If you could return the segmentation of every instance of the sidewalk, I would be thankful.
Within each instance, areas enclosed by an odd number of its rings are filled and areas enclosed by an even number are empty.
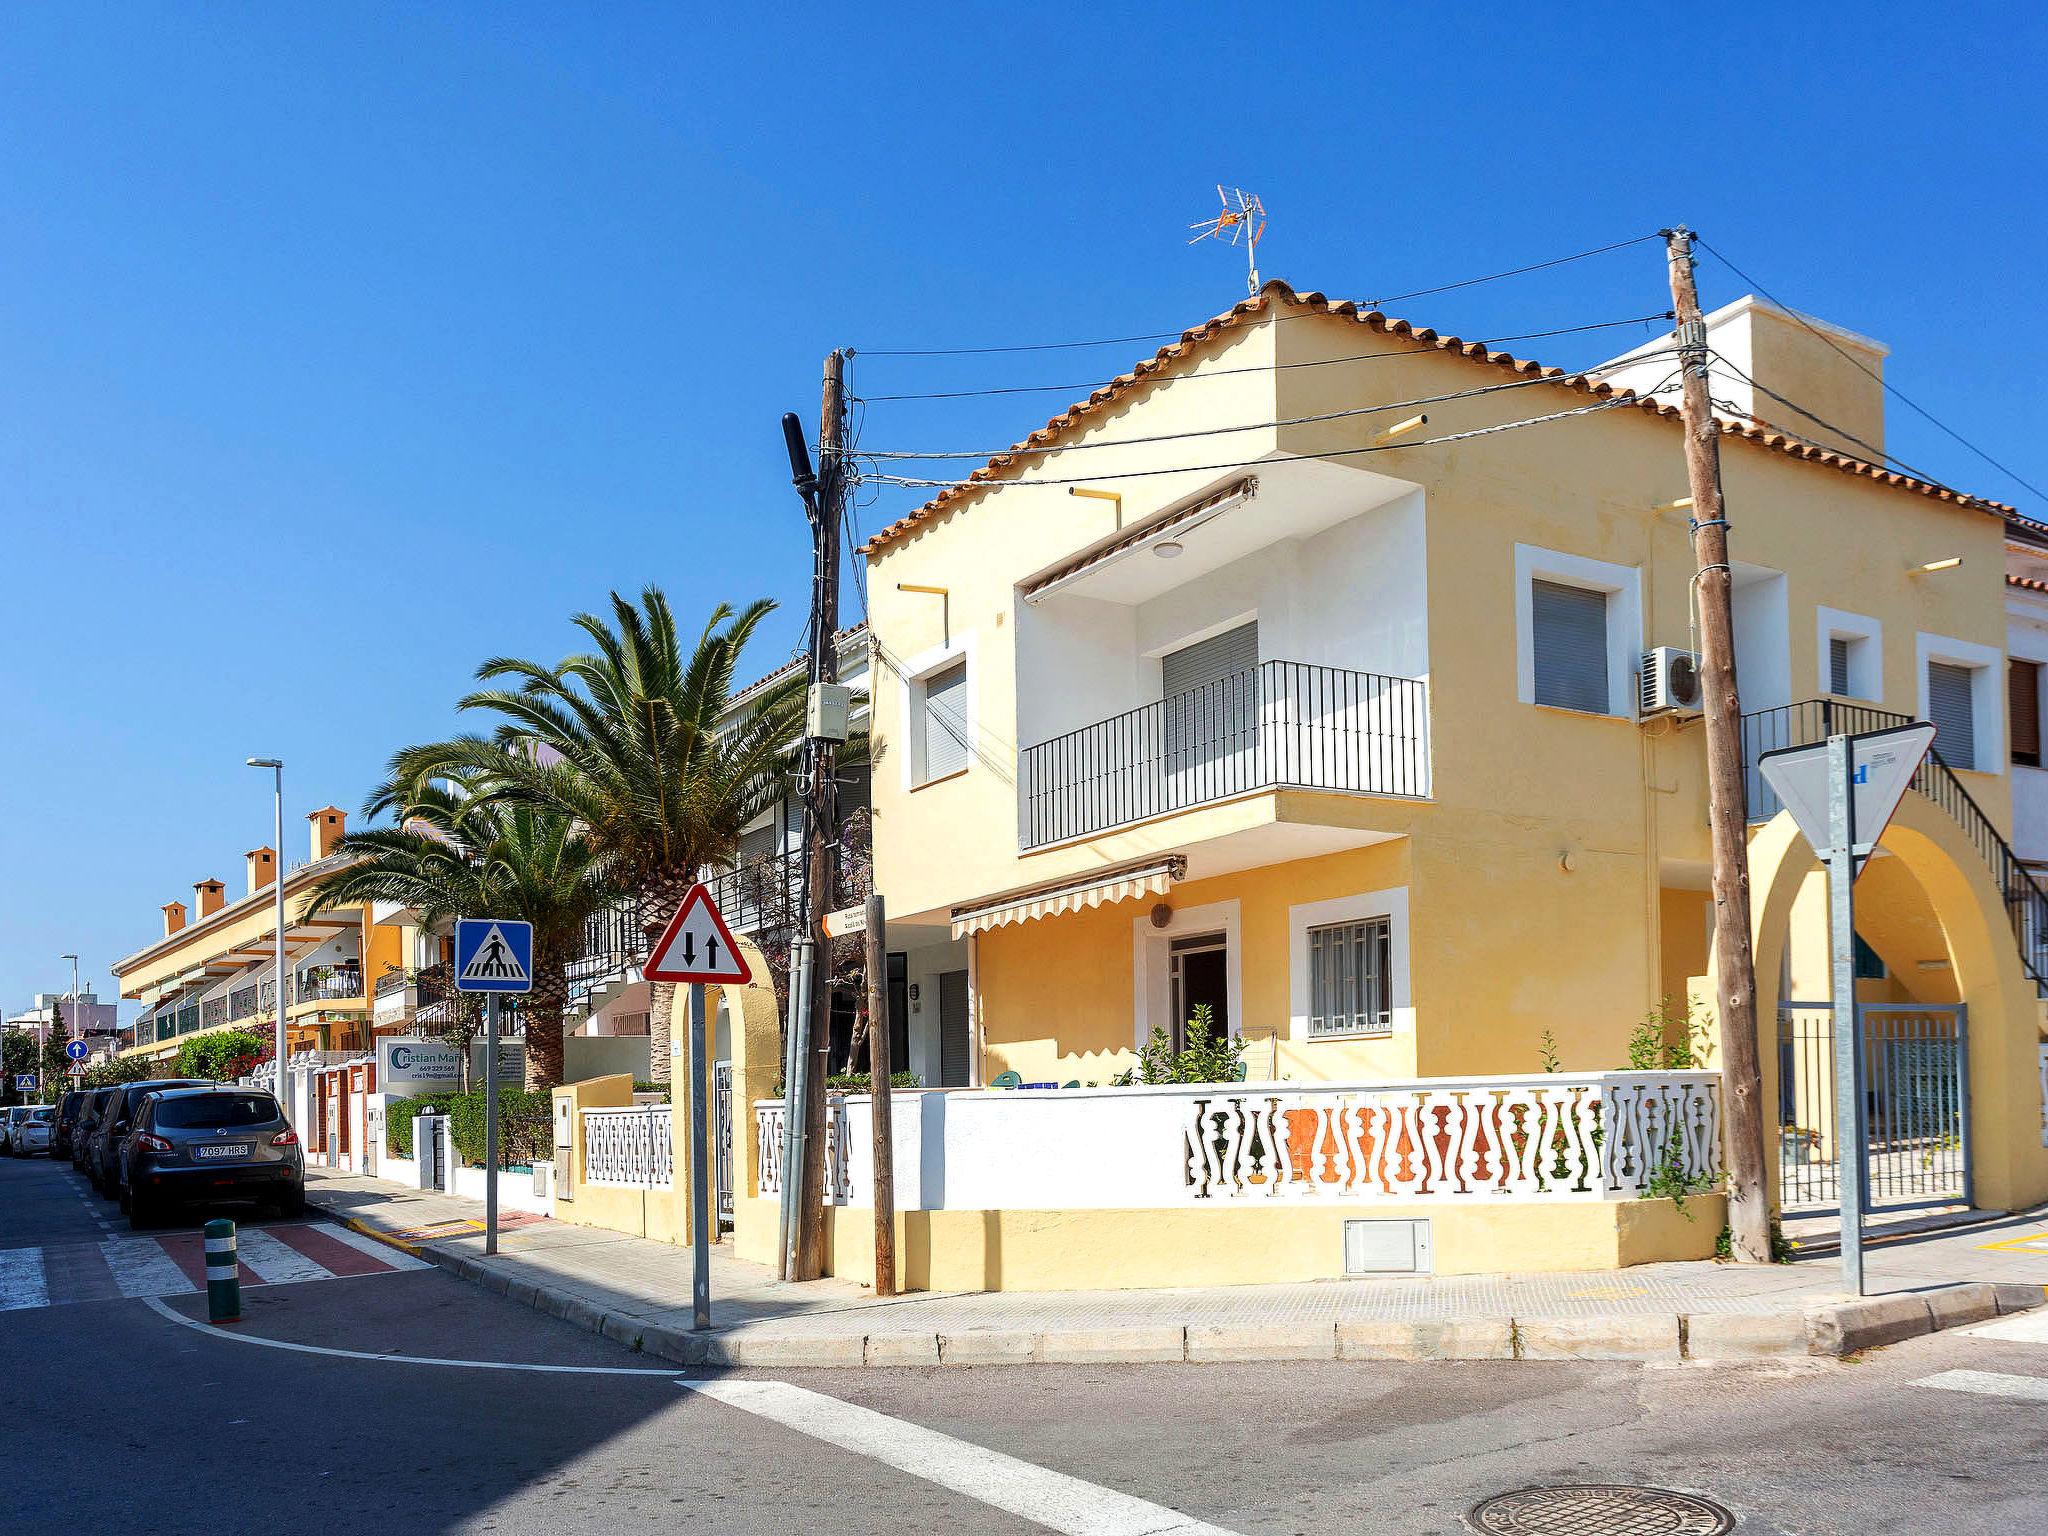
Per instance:
[[[1960,1227],[1901,1222],[1867,1249],[1867,1299],[1844,1298],[1834,1253],[1771,1267],[1676,1262],[1597,1272],[1383,1279],[1185,1290],[918,1294],[880,1301],[862,1287],[832,1279],[790,1286],[716,1245],[712,1251],[713,1330],[692,1334],[690,1250],[533,1216],[508,1216],[495,1258],[482,1257],[481,1203],[309,1166],[308,1199],[351,1225],[514,1299],[680,1364],[767,1367],[1384,1358],[1723,1360],[1842,1354],[2040,1304],[2048,1281],[2048,1207]]]

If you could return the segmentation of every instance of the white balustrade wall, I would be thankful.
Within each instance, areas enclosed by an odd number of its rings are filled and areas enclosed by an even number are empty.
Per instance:
[[[1660,1170],[1700,1189],[1721,1172],[1718,1075],[1710,1072],[1618,1072],[1431,1079],[1388,1084],[1249,1084],[1062,1090],[926,1090],[892,1096],[897,1209],[1139,1209],[1270,1200],[1424,1201],[1619,1200],[1640,1196]],[[827,1119],[827,1194],[833,1204],[871,1203],[872,1100],[866,1095],[834,1096]],[[783,1103],[756,1104],[761,1194],[779,1190]]]
[[[672,1117],[669,1105],[652,1105],[627,1108],[587,1108],[582,1110],[584,1138],[583,1184],[666,1189],[673,1186]]]

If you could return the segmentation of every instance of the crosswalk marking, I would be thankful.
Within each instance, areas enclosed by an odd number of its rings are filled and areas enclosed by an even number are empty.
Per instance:
[[[44,1279],[41,1249],[0,1250],[0,1311],[44,1306],[48,1304],[47,1283]]]
[[[0,1250],[0,1312],[96,1300],[188,1294],[204,1290],[204,1257],[196,1234],[112,1236],[99,1241]],[[410,1271],[431,1267],[421,1260],[328,1222],[242,1228],[238,1234],[242,1284],[246,1287],[291,1284]]]
[[[1942,1372],[1917,1380],[1916,1385],[1935,1389],[2048,1403],[2048,1378],[1997,1372],[1959,1369]]]
[[[2027,1343],[2048,1343],[2048,1307],[2031,1311],[2016,1313],[1967,1330],[1972,1336]]]

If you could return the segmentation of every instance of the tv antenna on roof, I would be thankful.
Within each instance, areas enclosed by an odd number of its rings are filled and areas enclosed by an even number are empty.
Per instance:
[[[1234,246],[1243,245],[1247,252],[1248,292],[1255,297],[1261,286],[1256,262],[1256,249],[1265,227],[1266,213],[1260,198],[1235,187],[1227,189],[1219,183],[1216,188],[1223,210],[1218,216],[1189,226],[1195,233],[1189,245],[1212,238]]]

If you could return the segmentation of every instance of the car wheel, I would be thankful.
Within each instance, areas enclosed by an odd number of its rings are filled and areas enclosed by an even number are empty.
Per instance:
[[[276,1200],[275,1205],[280,1218],[296,1218],[304,1215],[306,1208],[305,1192],[303,1186],[294,1186]]]
[[[157,1208],[151,1201],[132,1199],[125,1202],[128,1212],[131,1231],[141,1231],[157,1223],[159,1219]]]
[[[124,1212],[132,1212],[132,1198],[129,1190],[126,1186],[122,1186],[118,1196],[118,1202],[120,1209]]]

